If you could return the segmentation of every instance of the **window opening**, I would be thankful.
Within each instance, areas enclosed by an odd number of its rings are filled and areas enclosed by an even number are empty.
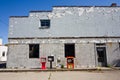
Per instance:
[[[75,44],[65,44],[65,57],[75,57]]]
[[[39,44],[30,44],[29,47],[29,58],[39,58]]]

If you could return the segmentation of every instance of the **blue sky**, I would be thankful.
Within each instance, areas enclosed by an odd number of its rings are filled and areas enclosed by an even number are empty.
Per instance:
[[[5,44],[8,43],[8,39],[7,41],[8,36],[9,22],[9,17],[12,16],[28,16],[29,12],[29,11],[34,10],[52,10],[52,6],[61,5],[66,5],[71,6],[69,5],[84,6],[108,6],[112,4],[110,3],[117,3],[119,7],[120,5],[120,0],[0,0],[0,38],[4,39],[3,40],[4,45]]]

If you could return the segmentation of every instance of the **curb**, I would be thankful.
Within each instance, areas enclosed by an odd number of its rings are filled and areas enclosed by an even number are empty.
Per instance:
[[[120,70],[120,69],[106,68],[94,68],[92,69],[47,69],[43,70],[39,69],[0,69],[0,72],[57,72],[70,71],[86,71],[90,72],[95,71],[107,71]]]

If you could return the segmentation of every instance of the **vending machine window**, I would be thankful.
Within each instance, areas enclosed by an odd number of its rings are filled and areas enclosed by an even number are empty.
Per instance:
[[[67,57],[67,68],[70,69],[74,69],[74,57]]]

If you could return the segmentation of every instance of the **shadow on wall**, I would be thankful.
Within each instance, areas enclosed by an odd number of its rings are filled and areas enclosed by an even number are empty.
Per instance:
[[[115,60],[113,62],[113,66],[116,67],[120,67],[120,59]]]

